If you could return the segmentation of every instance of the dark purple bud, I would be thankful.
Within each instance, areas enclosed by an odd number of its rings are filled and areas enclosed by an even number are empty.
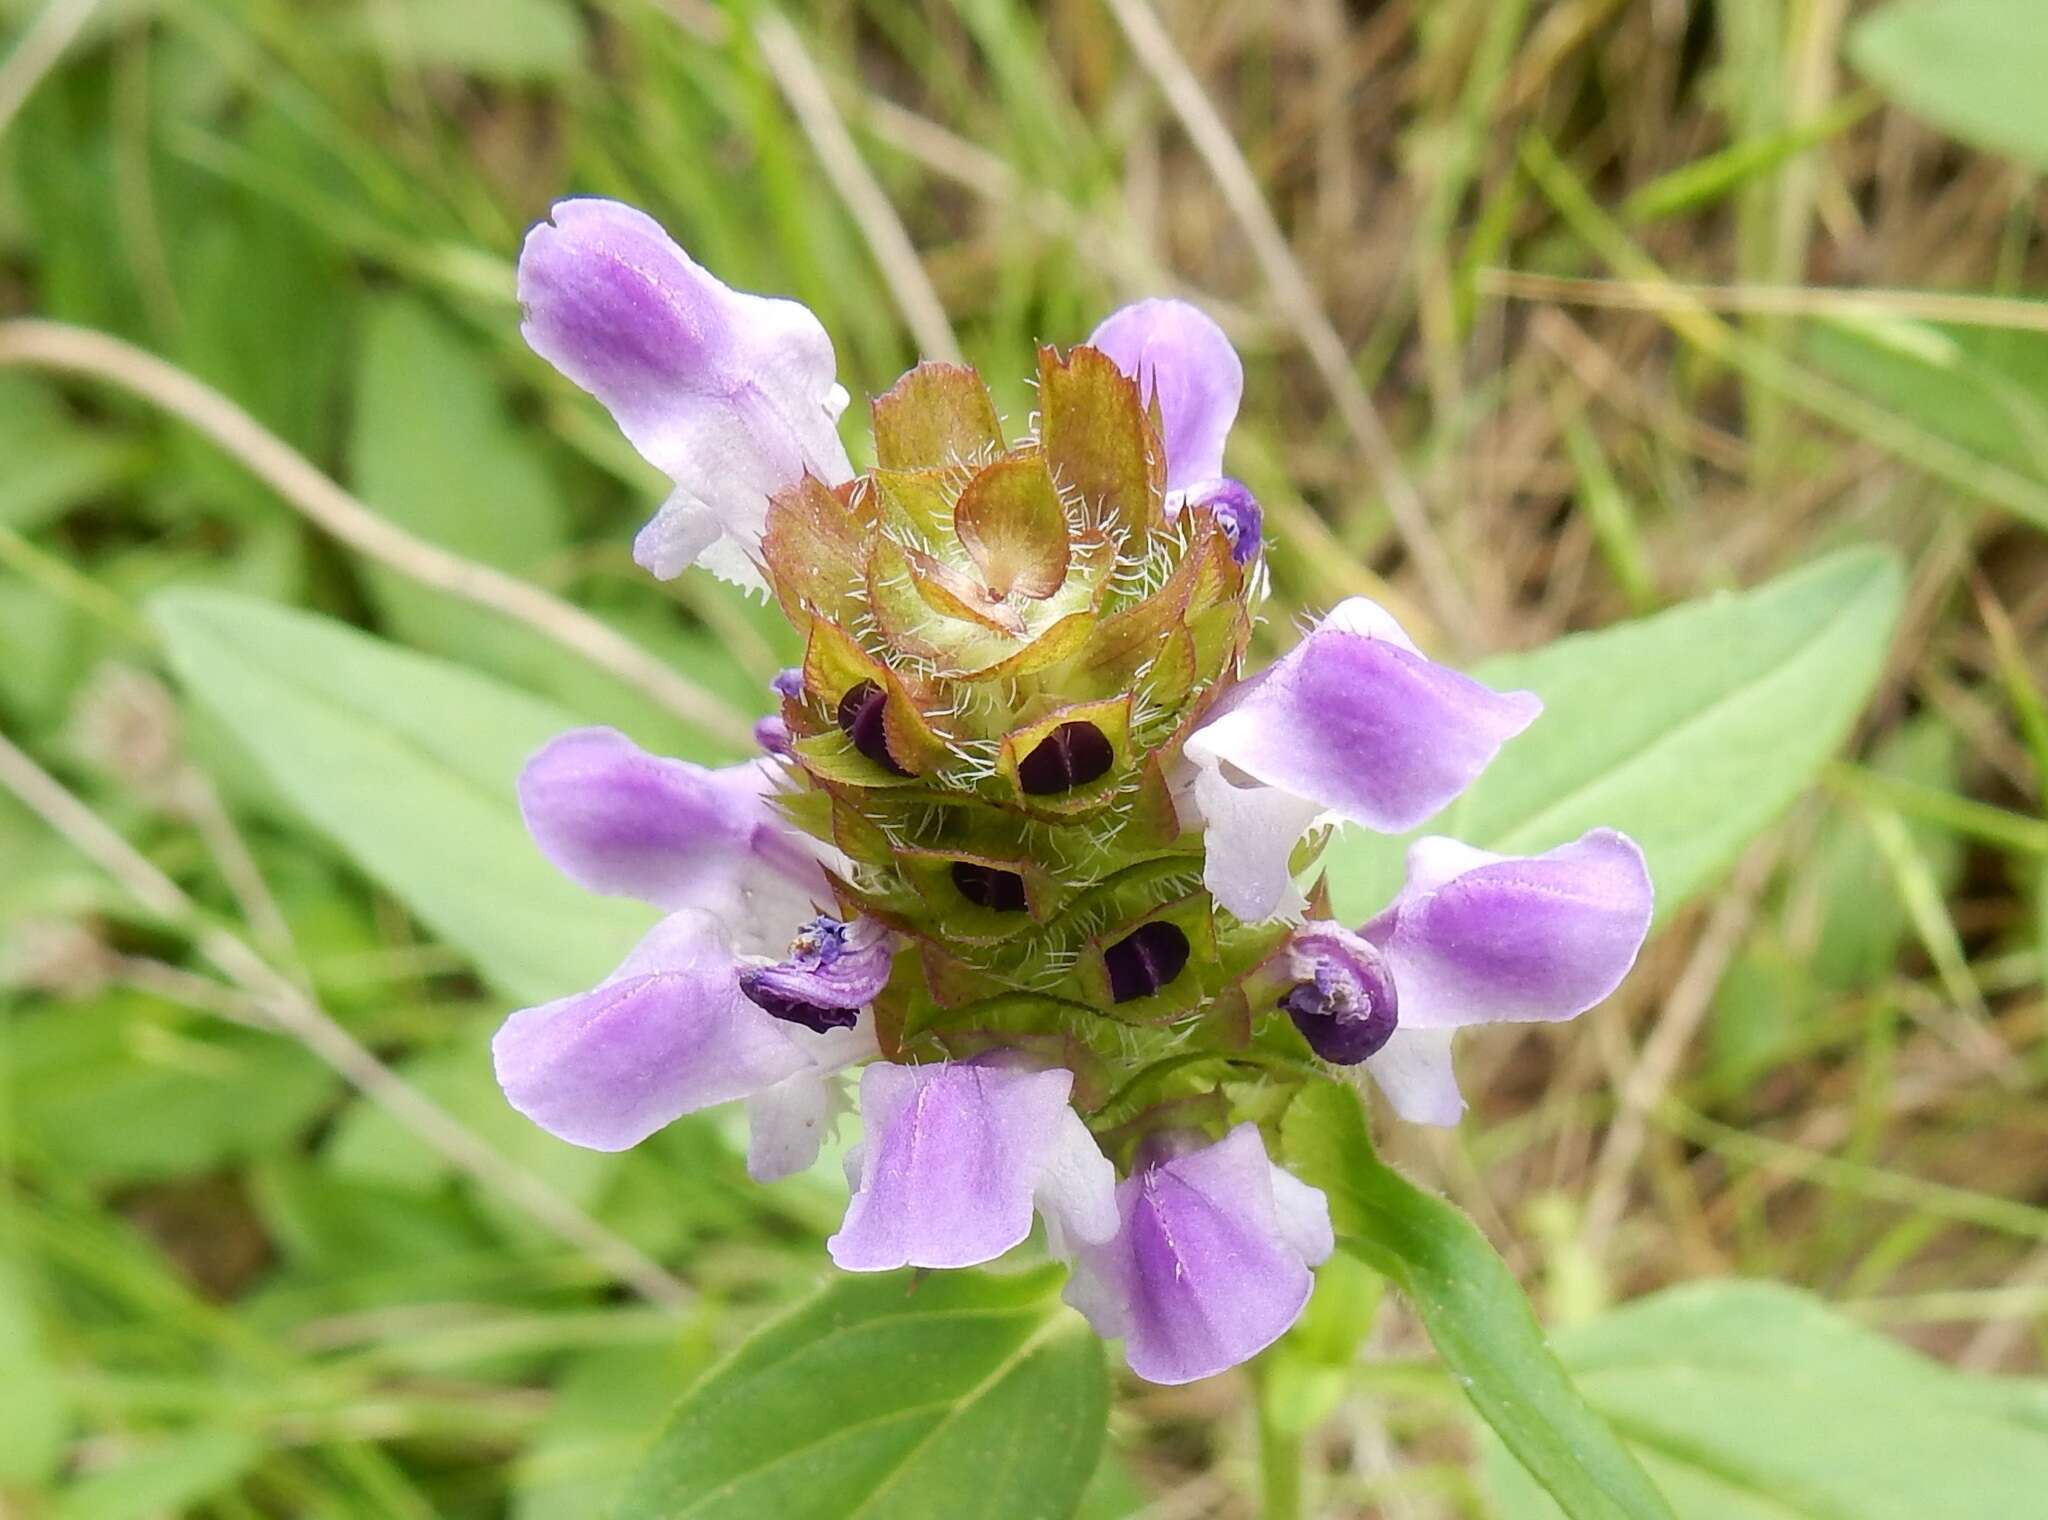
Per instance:
[[[740,990],[751,1001],[774,1016],[819,1032],[854,1025],[860,1009],[874,999],[888,982],[894,949],[888,933],[868,920],[852,925],[822,916],[804,927],[792,942],[790,958],[776,964],[743,968],[738,975]]]
[[[1258,502],[1247,487],[1235,479],[1219,478],[1189,488],[1184,506],[1212,514],[1231,546],[1233,559],[1240,565],[1248,563],[1260,550],[1262,539],[1263,514]]]
[[[1114,1002],[1123,1003],[1154,994],[1172,982],[1184,970],[1191,954],[1191,943],[1183,930],[1168,921],[1156,921],[1145,924],[1102,952]]]
[[[753,735],[756,742],[765,752],[777,755],[786,755],[790,753],[790,734],[786,724],[780,716],[770,715],[758,719],[753,727]]]
[[[1297,979],[1279,1001],[1317,1056],[1335,1064],[1355,1065],[1378,1053],[1396,1030],[1398,1001],[1394,981],[1385,956],[1372,943],[1333,924],[1318,922],[1298,930],[1287,950],[1287,969]]]
[[[978,907],[997,912],[1015,912],[1027,910],[1028,902],[1022,877],[1017,873],[973,862],[961,861],[953,863],[951,874],[954,885],[963,897]]]
[[[1115,756],[1111,743],[1098,727],[1082,720],[1063,723],[1037,745],[1017,766],[1021,788],[1028,795],[1051,795],[1097,780],[1113,766]]]
[[[858,751],[893,775],[907,778],[911,773],[898,764],[890,754],[886,742],[884,716],[887,696],[876,682],[863,681],[848,690],[839,701],[836,716],[837,725],[851,740]]]
[[[804,691],[804,678],[801,668],[789,667],[781,670],[771,679],[770,688],[778,697],[793,699],[802,697]]]

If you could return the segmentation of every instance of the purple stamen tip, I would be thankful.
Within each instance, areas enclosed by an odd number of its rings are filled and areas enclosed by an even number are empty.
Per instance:
[[[893,954],[890,938],[868,923],[857,937],[853,925],[821,915],[803,926],[792,940],[789,958],[776,964],[743,968],[738,975],[739,990],[753,1003],[778,1018],[818,1031],[853,1026],[860,1010],[878,994],[889,978]]]
[[[802,697],[804,690],[804,677],[800,667],[788,667],[777,672],[770,682],[770,689],[778,696],[792,699]]]
[[[791,736],[787,726],[780,716],[770,715],[758,719],[753,726],[753,737],[761,749],[768,754],[785,756],[791,753]]]

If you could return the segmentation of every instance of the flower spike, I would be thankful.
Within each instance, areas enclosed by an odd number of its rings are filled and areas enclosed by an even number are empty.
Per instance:
[[[511,1104],[568,1143],[616,1150],[705,1105],[745,1102],[749,1173],[765,1182],[810,1168],[857,1087],[862,1140],[844,1156],[851,1198],[827,1251],[843,1270],[950,1269],[997,1259],[1042,1223],[1047,1250],[1072,1266],[1067,1294],[1143,1378],[1173,1384],[1225,1372],[1294,1324],[1333,1245],[1328,1202],[1268,1152],[1278,1116],[1309,1073],[1369,1074],[1401,1117],[1447,1125],[1462,1113],[1450,1044],[1468,1023],[1571,1018],[1615,989],[1648,931],[1651,888],[1640,850],[1608,830],[1526,859],[1421,839],[1399,896],[1355,932],[1302,892],[1329,824],[1406,834],[1457,798],[1541,711],[1532,693],[1497,691],[1426,658],[1382,608],[1344,601],[1268,669],[1245,669],[1267,576],[1260,502],[1223,468],[1245,370],[1218,325],[1185,301],[1143,300],[1108,315],[1083,345],[1040,346],[1029,418],[1005,419],[972,368],[924,362],[871,402],[875,467],[855,476],[835,426],[846,404],[824,329],[801,305],[733,291],[697,265],[647,215],[607,201],[567,200],[528,236],[518,276],[532,347],[611,410],[626,437],[675,484],[634,550],[661,577],[695,563],[770,593],[803,653],[764,693],[753,758],[717,769],[646,753],[613,729],[579,729],[548,744],[518,778],[519,801],[538,848],[588,890],[643,899],[669,914],[597,989],[510,1015],[493,1048]]]

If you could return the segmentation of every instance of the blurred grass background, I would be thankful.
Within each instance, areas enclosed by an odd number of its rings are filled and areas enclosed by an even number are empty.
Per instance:
[[[2028,298],[2043,282],[2048,50],[2019,0],[1867,6],[1846,0],[1279,0],[835,0],[802,10],[645,0],[0,0],[0,318],[38,316],[118,335],[207,385],[416,538],[534,583],[629,636],[741,716],[791,648],[776,619],[699,574],[656,586],[627,557],[662,484],[518,339],[511,267],[523,229],[570,191],[632,200],[735,285],[805,300],[835,336],[848,388],[874,394],[920,354],[964,353],[1021,417],[1034,341],[1077,341],[1112,304],[1150,292],[1198,298],[1237,340],[1249,377],[1231,462],[1267,505],[1277,616],[1360,592],[1385,598],[1435,652],[1471,658],[1743,584],[1854,540],[1897,544],[1913,570],[1906,623],[1855,749],[1711,899],[1664,933],[1621,998],[1567,1030],[1497,1031],[1463,1051],[1473,1119],[1452,1135],[1390,1135],[1390,1154],[1476,1214],[1559,1325],[1672,1280],[1743,1273],[1799,1283],[1957,1365],[2040,1372],[2048,1323],[2048,820],[2048,308]],[[690,1373],[823,1274],[832,1187],[747,1185],[723,1114],[687,1121],[622,1159],[568,1153],[504,1110],[484,1050],[504,1005],[265,784],[234,740],[171,689],[138,604],[165,586],[229,586],[340,617],[701,759],[734,752],[620,675],[421,579],[418,557],[359,555],[146,396],[118,352],[113,383],[55,374],[25,328],[0,326],[0,728],[397,1077],[284,1038],[167,923],[10,797],[0,797],[0,1224],[0,1514],[87,1520],[164,1515],[591,1516]],[[1332,1514],[1483,1515],[1460,1406],[1393,1300],[1311,1444]],[[1247,1515],[1253,1436],[1241,1379],[1177,1390],[1125,1384],[1092,1515]],[[424,1092],[497,1167],[461,1169],[398,1119]],[[537,1176],[582,1225],[537,1225],[516,1195]],[[652,1268],[629,1293],[605,1242]]]

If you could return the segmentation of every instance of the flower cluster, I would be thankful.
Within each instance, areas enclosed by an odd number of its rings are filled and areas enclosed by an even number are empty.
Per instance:
[[[875,467],[856,475],[836,428],[847,402],[824,329],[802,305],[730,291],[634,209],[585,199],[563,203],[528,237],[519,268],[527,341],[602,404],[675,489],[637,538],[636,559],[664,578],[694,563],[772,596],[805,639],[804,664],[777,677],[757,759],[719,770],[650,755],[609,729],[565,734],[533,759],[520,781],[521,806],[540,849],[584,887],[652,902],[668,914],[598,988],[510,1016],[494,1044],[498,1078],[513,1105],[559,1138],[598,1149],[626,1148],[689,1111],[744,1098],[751,1123],[750,1172],[766,1181],[812,1165],[856,1078],[863,1138],[846,1159],[852,1200],[828,1251],[845,1270],[962,1267],[1000,1257],[1043,1221],[1048,1249],[1072,1265],[1068,1297],[1153,1382],[1188,1382],[1248,1359],[1293,1323],[1333,1242],[1326,1200],[1271,1159],[1265,1137],[1282,1095],[1316,1073],[1366,1071],[1402,1117],[1448,1125],[1462,1112],[1449,1046],[1463,1024],[1570,1018],[1609,995],[1632,964],[1651,919],[1651,887],[1637,847],[1607,830],[1526,859],[1423,837],[1396,900],[1356,931],[1328,920],[1301,888],[1332,825],[1405,834],[1453,800],[1541,710],[1531,693],[1498,692],[1426,658],[1379,606],[1347,600],[1265,671],[1242,674],[1264,576],[1259,503],[1222,469],[1243,371],[1225,335],[1193,306],[1155,299],[1120,309],[1072,350],[1041,349],[1030,428],[1012,436],[973,370],[924,363],[872,403]]]

